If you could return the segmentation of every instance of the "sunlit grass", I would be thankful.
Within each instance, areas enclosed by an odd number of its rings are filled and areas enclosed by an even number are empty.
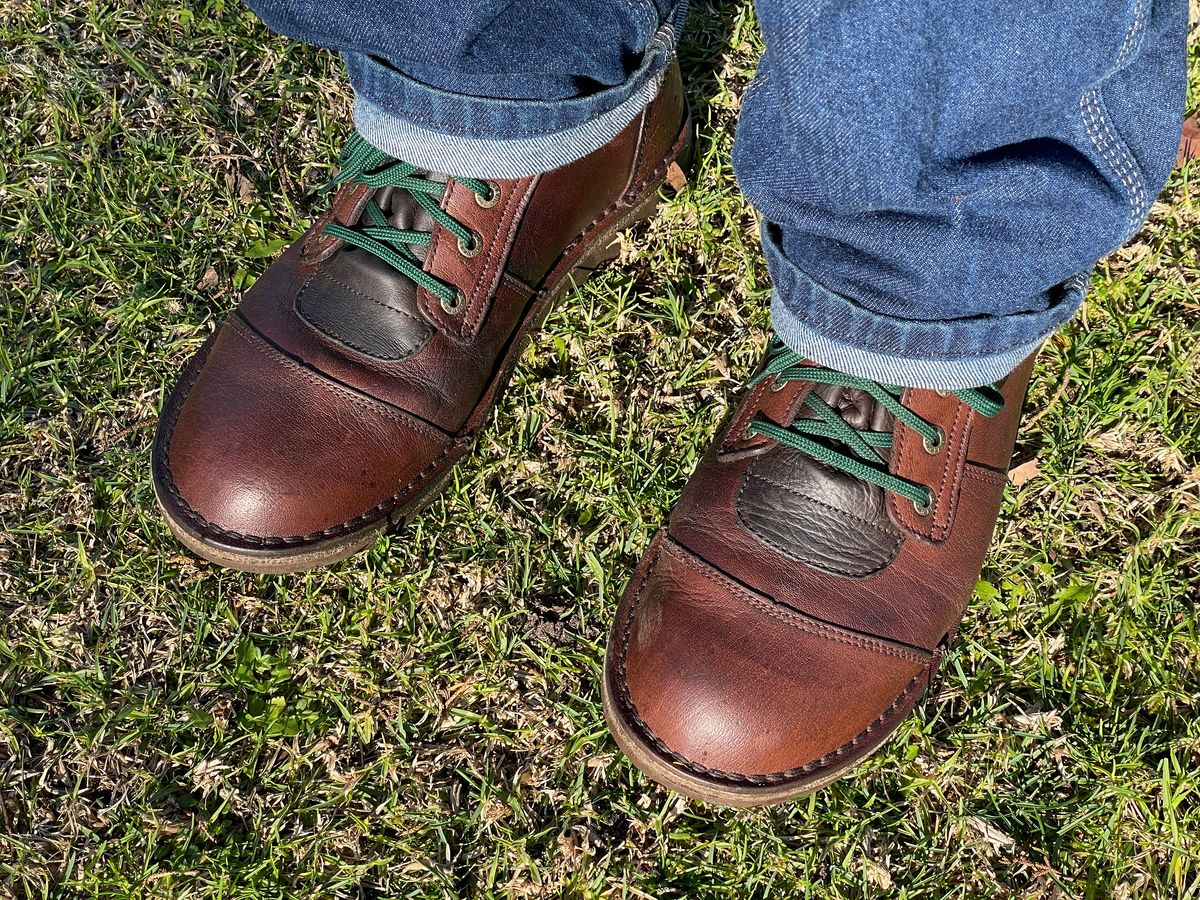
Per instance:
[[[0,896],[215,897],[1195,897],[1200,895],[1200,643],[1194,610],[1200,575],[1200,166],[1175,174],[1147,229],[1099,268],[1084,313],[1048,345],[1037,368],[1017,460],[1037,460],[1037,474],[1008,494],[995,548],[942,679],[892,743],[837,785],[781,809],[737,813],[694,805],[655,787],[618,756],[600,715],[598,680],[606,628],[626,579],[763,349],[768,285],[751,212],[737,191],[728,159],[738,102],[759,50],[749,5],[696,3],[683,60],[700,129],[696,182],[630,239],[624,259],[565,302],[530,351],[472,458],[417,523],[353,560],[306,577],[247,577],[200,564],[175,543],[154,509],[147,457],[157,411],[181,364],[319,205],[310,190],[326,178],[348,126],[350,97],[332,57],[273,37],[234,2],[7,2],[0,5]]]

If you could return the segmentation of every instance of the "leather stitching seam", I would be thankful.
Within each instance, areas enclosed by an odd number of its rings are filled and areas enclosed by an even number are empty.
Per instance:
[[[484,278],[477,279],[469,301],[464,333],[475,334],[483,319],[487,306],[486,302],[494,292],[499,280],[498,276],[488,290],[484,293]],[[503,275],[503,260],[513,242],[522,217],[514,211],[502,241],[494,240],[483,268],[484,274],[497,266],[500,270],[499,275]],[[514,206],[521,208],[541,179],[536,177],[529,182],[524,192],[514,191],[501,212],[498,224],[503,223]]]
[[[502,275],[501,280],[506,286],[523,299],[528,300],[535,293],[535,289],[531,287],[521,280],[506,270]]]
[[[989,485],[1003,487],[1008,483],[1007,477],[998,473],[988,470],[982,470],[968,463],[964,468],[963,477],[968,478]]]
[[[929,660],[929,654],[897,646],[884,640],[846,632],[836,625],[819,621],[808,615],[781,604],[773,606],[754,592],[718,570],[672,540],[667,546],[669,552],[678,545],[679,549],[672,554],[686,566],[709,581],[731,590],[753,605],[765,611],[774,610],[773,617],[780,619],[807,633],[861,649],[918,663],[923,663]]]
[[[492,298],[504,272],[504,260],[510,248],[522,219],[521,212],[541,178],[535,177],[527,181],[524,190],[515,189],[510,192],[503,205],[496,209],[495,228],[504,227],[508,218],[507,230],[501,241],[498,234],[494,235],[480,269],[474,278],[470,295],[465,297],[465,309],[460,316],[454,317],[443,313],[433,294],[423,287],[418,288],[418,302],[424,312],[443,332],[460,342],[476,335],[491,305],[488,301]],[[426,271],[431,272],[438,259],[438,251],[447,232],[442,227],[435,230],[426,254]],[[461,193],[448,188],[442,202],[442,209],[447,209],[454,194]],[[494,273],[494,277],[487,277],[489,272]],[[513,184],[520,185],[520,179]]]
[[[953,465],[944,465],[938,491],[935,496],[935,505],[929,516],[928,530],[916,526],[900,508],[894,494],[889,495],[887,503],[895,521],[912,533],[936,542],[944,541],[952,525],[957,505],[957,497],[946,495],[946,482],[951,471],[958,472],[964,465],[969,443],[964,430]],[[903,471],[903,464],[908,454],[908,448],[916,433],[897,420],[894,427],[900,438],[896,443],[892,471],[899,476]],[[959,438],[961,421],[966,405],[959,400],[947,439],[947,446],[953,445]],[[938,508],[946,509],[947,521],[941,525],[937,523]]]
[[[966,458],[969,442],[969,425],[975,412],[960,401],[957,407],[951,433],[951,444],[957,441],[959,449],[953,464],[944,466],[939,487],[939,498],[946,511],[946,521],[939,525],[936,520],[936,509],[934,516],[933,535],[940,540],[944,540],[952,527],[957,507],[958,480]],[[952,472],[954,476],[954,483],[947,487]]]
[[[632,186],[632,182],[636,177],[644,156],[650,112],[653,104],[644,108],[640,115],[638,126],[638,135],[636,143],[629,177],[623,190],[623,194],[627,194]],[[667,83],[665,79],[662,88],[666,87]]]
[[[318,270],[308,279],[297,298],[297,304],[309,284],[318,276],[352,294],[358,297],[420,323],[428,328],[428,324],[424,319],[398,307],[375,298],[347,284],[343,281],[326,272]]]
[[[412,417],[404,416],[385,407],[377,401],[373,403],[366,398],[347,388],[301,365],[259,339],[254,339],[240,326],[233,324],[230,331],[241,337],[244,343],[274,363],[281,362],[309,382],[323,389],[340,395],[363,410],[381,415],[397,423],[411,427],[415,430],[433,438],[440,436],[438,432]]]
[[[623,206],[632,207],[649,193],[647,188],[656,181],[655,190],[659,188],[670,165],[674,163],[686,142],[690,125],[690,119],[685,125],[668,154],[653,171],[648,174],[632,191],[627,191],[622,197],[615,201],[597,215],[571,243],[566,246],[556,262],[546,280],[558,270],[562,268],[564,263],[576,247],[580,244],[614,212]],[[547,290],[544,285],[540,290]]]
[[[740,442],[740,437],[745,428],[757,412],[764,392],[768,389],[767,381],[762,381],[752,388],[743,401],[726,431],[727,436],[723,442],[723,448],[732,447]],[[753,439],[760,436],[752,436]]]

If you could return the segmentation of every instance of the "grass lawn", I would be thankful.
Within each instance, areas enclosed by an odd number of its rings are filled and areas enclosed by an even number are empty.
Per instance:
[[[606,631],[625,580],[763,350],[768,286],[751,211],[738,194],[728,160],[738,105],[760,45],[748,2],[696,2],[682,58],[700,128],[697,181],[629,240],[625,259],[567,300],[533,346],[471,460],[415,525],[334,569],[299,577],[249,577],[199,563],[174,542],[156,511],[147,470],[155,415],[180,366],[320,204],[311,190],[327,178],[348,126],[351,97],[332,56],[272,36],[234,0],[0,0],[0,896],[129,898],[696,897],[1200,897],[1200,223],[1200,164],[1175,174],[1142,234],[1099,266],[1084,312],[1046,347],[1040,361],[995,548],[940,682],[890,743],[849,777],[805,800],[767,811],[732,812],[685,801],[652,785],[619,756],[602,720],[598,680]],[[1200,102],[1200,45],[1193,41],[1191,110]]]

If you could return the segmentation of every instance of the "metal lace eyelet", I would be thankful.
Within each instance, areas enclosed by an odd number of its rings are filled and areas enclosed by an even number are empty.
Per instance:
[[[927,436],[923,436],[923,443],[925,451],[931,455],[938,455],[945,445],[945,432],[940,426],[934,426],[935,434],[932,440]]]
[[[477,193],[474,194],[477,205],[482,208],[489,208],[494,206],[498,201],[501,194],[499,186],[495,182],[487,181],[485,183],[489,189],[488,195],[484,196]]]
[[[460,255],[466,258],[471,258],[477,255],[483,247],[483,241],[481,235],[477,232],[471,232],[470,243],[465,242],[461,237],[458,241],[458,248]]]
[[[456,289],[453,299],[441,298],[441,306],[444,311],[450,314],[456,314],[462,310],[465,305],[465,296],[460,289]]]
[[[789,382],[776,376],[772,381],[770,389],[773,392],[780,392],[788,386]]]
[[[934,494],[932,490],[926,489],[926,498],[924,502],[914,500],[912,501],[914,509],[919,516],[924,517],[928,516],[932,511],[935,498]]]
[[[936,390],[935,393],[940,397],[945,398],[950,396],[952,392],[945,390]]]

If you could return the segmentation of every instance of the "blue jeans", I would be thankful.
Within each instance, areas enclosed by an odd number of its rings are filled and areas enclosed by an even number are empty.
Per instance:
[[[924,0],[756,0],[767,52],[743,101],[734,152],[734,167],[745,195],[763,215],[763,244],[773,281],[772,320],[776,331],[794,350],[824,365],[876,380],[917,387],[956,389],[997,381],[1079,308],[1093,264],[1136,232],[1171,170],[1179,137],[1185,93],[1187,0],[994,0],[982,4]],[[683,27],[687,0],[278,0],[246,0],[271,28],[342,52],[356,96],[355,125],[370,142],[408,162],[459,176],[519,178],[580,158],[616,135],[654,96]]]

